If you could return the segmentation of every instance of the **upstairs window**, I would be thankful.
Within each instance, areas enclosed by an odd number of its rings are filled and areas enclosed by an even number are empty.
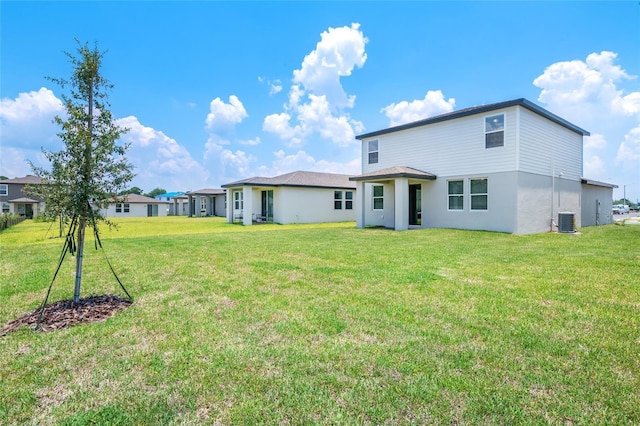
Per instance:
[[[345,194],[345,209],[350,210],[354,209],[353,208],[353,191],[346,191]]]
[[[463,210],[464,200],[464,180],[453,180],[448,182],[448,210]]]
[[[380,142],[376,139],[377,140],[372,140],[368,141],[368,164],[373,164],[378,163],[379,143]]]
[[[470,182],[471,209],[472,210],[487,210],[488,206],[488,182],[486,178],[481,179],[471,179]]]
[[[8,185],[6,184],[0,184],[0,196],[7,196],[8,194]]]
[[[485,148],[489,148],[500,147],[504,146],[504,114],[500,114],[492,116],[485,117]]]
[[[337,209],[342,209],[342,191],[334,191],[334,209],[339,210]]]
[[[373,210],[383,210],[384,208],[384,187],[381,185],[374,185],[373,188]]]

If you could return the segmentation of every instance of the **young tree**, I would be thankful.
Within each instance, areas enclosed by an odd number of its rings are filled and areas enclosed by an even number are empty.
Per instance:
[[[167,191],[165,189],[157,187],[158,188],[155,188],[145,195],[152,198],[153,198],[158,195],[165,194]]]
[[[143,195],[143,190],[140,188],[136,186],[135,186],[121,192],[120,195],[135,194],[139,195]]]
[[[96,229],[100,221],[113,225],[101,215],[99,208],[105,207],[111,202],[118,201],[116,195],[133,179],[132,168],[125,155],[129,146],[117,144],[118,138],[128,130],[116,126],[109,110],[108,91],[113,87],[100,73],[104,52],[98,51],[97,44],[91,49],[86,42],[83,46],[78,42],[78,56],[65,52],[73,68],[70,80],[47,78],[63,88],[69,86],[70,93],[62,96],[66,113],[64,117],[56,116],[54,122],[62,128],[58,136],[65,146],[60,152],[42,151],[51,164],[51,170],[30,165],[35,173],[48,183],[33,189],[45,200],[47,209],[51,209],[57,215],[77,221],[70,231],[76,243],[76,274],[74,292],[74,301],[79,303],[82,272],[85,232],[87,226]]]

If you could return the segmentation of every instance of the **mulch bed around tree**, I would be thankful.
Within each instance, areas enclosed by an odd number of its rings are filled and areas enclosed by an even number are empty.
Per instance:
[[[80,299],[78,303],[74,303],[73,300],[65,300],[52,303],[46,306],[42,318],[39,329],[41,331],[50,331],[75,325],[81,323],[85,323],[103,321],[111,317],[115,312],[129,307],[132,303],[130,300],[122,298],[116,295],[103,295],[99,296],[92,296]],[[8,323],[0,329],[0,336],[4,336],[22,327],[28,327],[35,328],[42,308],[38,307],[37,309],[15,320]]]

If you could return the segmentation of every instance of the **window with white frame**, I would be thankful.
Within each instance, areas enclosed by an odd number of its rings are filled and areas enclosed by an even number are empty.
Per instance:
[[[448,183],[448,210],[463,210],[464,202],[464,180],[449,180]]]
[[[205,197],[202,197],[200,201],[201,201],[201,205],[200,207],[201,211],[206,211],[207,206],[206,199]]]
[[[470,186],[471,210],[488,210],[488,181],[485,177],[480,179],[470,179]]]
[[[123,204],[123,209],[124,213],[129,213],[130,211],[130,204],[126,203]]]
[[[334,209],[339,210],[337,209],[342,209],[343,197],[343,191],[339,191],[337,190],[335,191],[334,192]]]
[[[237,210],[243,210],[243,191],[235,191],[234,194],[234,209]]]
[[[504,114],[492,115],[494,116],[485,117],[485,148],[489,148],[500,147],[504,146],[504,125],[505,123]]]
[[[2,202],[2,213],[9,213],[10,211],[10,204],[6,202]]]
[[[8,185],[6,184],[0,184],[0,196],[7,196],[8,194]]]
[[[376,138],[376,140],[372,140],[368,141],[368,164],[373,164],[378,163],[379,149],[379,142]]]
[[[384,208],[384,187],[381,185],[374,185],[372,194],[373,194],[372,199],[373,210],[383,210]]]
[[[121,203],[117,203],[115,207],[115,212],[118,213],[122,213],[122,205]]]
[[[352,210],[353,208],[353,191],[345,191],[345,209],[348,210]]]

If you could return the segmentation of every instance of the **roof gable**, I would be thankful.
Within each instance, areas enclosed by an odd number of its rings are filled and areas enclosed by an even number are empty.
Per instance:
[[[478,114],[483,114],[492,111],[515,106],[521,106],[566,128],[583,136],[590,136],[589,132],[552,113],[547,110],[524,98],[517,99],[467,108],[409,123],[356,136],[356,139],[361,140],[373,137],[437,123]]]

